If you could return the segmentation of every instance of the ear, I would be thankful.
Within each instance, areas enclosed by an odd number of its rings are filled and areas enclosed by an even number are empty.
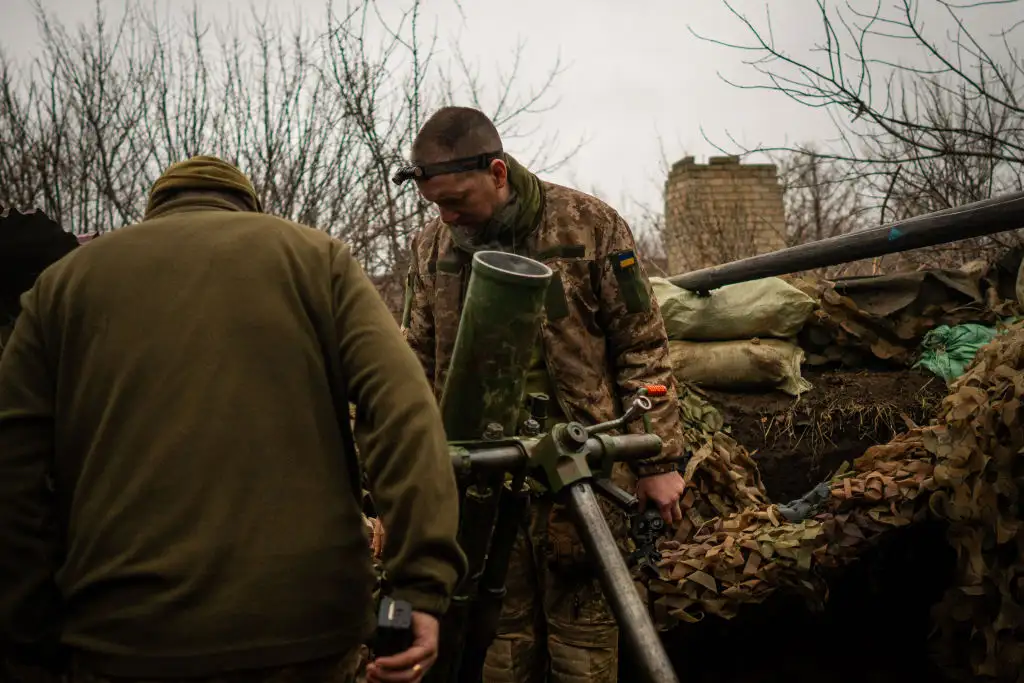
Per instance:
[[[507,184],[507,173],[508,171],[506,163],[501,159],[495,159],[490,162],[489,170],[494,181],[496,189],[503,189]]]

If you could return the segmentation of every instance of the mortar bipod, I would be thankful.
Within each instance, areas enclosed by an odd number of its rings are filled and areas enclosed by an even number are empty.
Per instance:
[[[624,427],[632,421],[643,418],[652,405],[648,395],[664,394],[664,387],[650,387],[640,391],[622,418],[588,428],[574,422],[557,424],[541,438],[453,444],[451,450],[454,468],[461,475],[486,476],[488,472],[529,472],[539,480],[547,491],[571,510],[581,539],[594,564],[606,598],[628,646],[632,650],[644,680],[654,683],[674,683],[678,680],[647,610],[637,591],[619,548],[608,527],[591,483],[598,482],[598,490],[621,506],[632,497],[606,480],[614,462],[655,458],[661,451],[661,439],[651,433],[610,435],[604,432]],[[482,652],[490,643],[477,640],[473,653],[467,645],[454,680],[467,683],[478,678],[482,665]],[[497,558],[488,552],[486,566],[479,569],[478,577],[486,576]],[[494,517],[488,514],[487,528],[496,530]],[[484,636],[489,629],[481,624],[476,636]],[[466,635],[460,634],[455,636],[462,644]],[[501,495],[517,492],[515,487]],[[507,557],[503,557],[503,566],[507,568]],[[502,579],[499,592],[504,592]]]

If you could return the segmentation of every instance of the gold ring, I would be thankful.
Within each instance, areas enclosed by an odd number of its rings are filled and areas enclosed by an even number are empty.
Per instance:
[[[417,664],[416,663],[413,667],[413,672],[415,673],[419,673],[421,669],[421,665]]]

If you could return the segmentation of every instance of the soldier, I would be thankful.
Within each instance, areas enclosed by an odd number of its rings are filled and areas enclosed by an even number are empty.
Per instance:
[[[406,652],[371,663],[369,677],[379,681],[419,681],[435,657],[438,621],[466,564],[456,542],[457,491],[438,408],[390,314],[346,245],[323,232],[264,214],[250,182],[236,168],[214,157],[197,157],[170,167],[154,184],[143,221],[83,246],[43,272],[29,292],[0,366],[0,644],[19,668],[68,662],[71,683],[161,679],[346,683],[356,680],[373,623],[371,558],[360,506],[359,472],[347,418],[350,399],[360,411],[359,447],[382,518],[393,531],[384,558],[396,598],[413,604],[415,644]]]
[[[665,442],[661,459],[636,465],[638,497],[657,505],[667,522],[681,521],[679,500],[685,485],[676,465],[683,455],[682,435],[664,324],[626,223],[613,209],[592,196],[540,180],[503,151],[499,134],[487,116],[473,109],[454,107],[439,110],[425,124],[412,145],[412,166],[400,170],[394,180],[415,179],[421,196],[438,207],[440,214],[414,238],[403,328],[438,396],[444,384],[458,328],[472,254],[484,248],[511,251],[545,262],[556,273],[546,298],[546,315],[527,383],[527,392],[552,395],[552,422],[570,419],[589,425],[614,418],[621,412],[620,400],[648,384],[669,386],[669,397],[656,403],[651,415],[653,429]],[[534,504],[529,522],[515,551],[497,640],[488,652],[485,675],[489,683],[543,680],[536,672],[547,656],[552,681],[616,681],[618,630],[596,580],[583,558],[583,549],[565,509],[546,503]]]

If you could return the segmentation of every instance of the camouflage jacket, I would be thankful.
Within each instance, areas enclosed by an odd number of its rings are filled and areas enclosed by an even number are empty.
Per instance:
[[[589,425],[621,415],[621,400],[629,398],[645,385],[659,384],[668,387],[668,396],[656,399],[650,415],[652,430],[664,440],[661,457],[633,467],[639,477],[673,470],[685,452],[664,323],[645,272],[635,252],[634,238],[626,222],[608,205],[582,192],[544,182],[545,204],[539,225],[526,240],[525,254],[546,264],[555,272],[546,300],[546,317],[542,327],[543,352],[559,406],[569,418]],[[436,217],[414,237],[407,295],[411,300],[404,331],[440,398],[455,342],[468,268],[462,266],[447,226]]]

